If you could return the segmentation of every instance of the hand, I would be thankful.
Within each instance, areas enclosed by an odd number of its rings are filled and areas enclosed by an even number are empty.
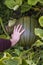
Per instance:
[[[14,46],[20,40],[20,38],[24,31],[25,31],[25,29],[22,29],[22,25],[19,24],[17,27],[16,26],[14,26],[14,31],[13,31],[13,34],[11,35],[12,39],[9,40],[12,42],[11,46]],[[22,30],[21,29],[22,29]]]

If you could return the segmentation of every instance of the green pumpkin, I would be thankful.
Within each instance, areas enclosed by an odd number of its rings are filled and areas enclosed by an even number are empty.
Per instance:
[[[22,24],[23,26],[24,29],[25,27],[25,31],[21,36],[21,38],[19,42],[18,43],[19,45],[24,46],[29,46],[30,47],[35,41],[36,37],[34,33],[34,30],[38,25],[37,21],[34,17],[30,16],[32,17],[26,16],[25,17],[21,17],[19,20],[18,18],[15,24],[15,25]]]

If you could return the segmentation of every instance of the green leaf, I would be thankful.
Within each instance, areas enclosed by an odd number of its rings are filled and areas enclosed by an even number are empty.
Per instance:
[[[18,61],[16,60],[9,59],[7,60],[3,60],[3,63],[6,65],[19,65]]]
[[[21,65],[22,63],[22,57],[18,56],[20,57],[16,57],[12,58],[14,60],[18,62],[18,65],[20,64]]]
[[[1,61],[0,61],[0,65],[6,65]]]
[[[43,61],[43,50],[40,50],[40,56],[42,59]]]
[[[25,59],[22,59],[22,65],[28,65]]]
[[[39,22],[42,27],[43,27],[43,16],[42,16],[39,18]]]
[[[14,7],[13,8],[14,11],[18,9],[19,7],[19,5],[17,5]]]
[[[28,4],[31,5],[36,5],[39,0],[28,0]]]
[[[2,60],[5,65],[20,65],[22,60],[20,59],[22,58],[17,57],[13,57],[11,58],[7,58]]]
[[[7,39],[7,36],[3,34],[1,36],[0,34],[0,38]]]
[[[43,0],[39,0],[39,1],[43,6]]]
[[[18,55],[19,56],[21,52],[20,51],[19,49],[15,49],[14,53]]]
[[[38,47],[43,45],[43,41],[42,43],[40,40],[37,40],[34,45]]]
[[[14,11],[18,9],[20,5],[21,7],[22,3],[22,0],[15,0],[16,6],[14,7],[13,8]]]
[[[24,13],[28,11],[29,9],[30,11],[31,6],[29,6],[27,2],[25,3],[21,6],[21,13]]]
[[[9,28],[10,27],[14,26],[14,25],[16,21],[16,19],[12,19],[14,20],[9,20],[8,23]]]
[[[23,4],[22,3],[22,0],[15,0],[15,2],[19,5]]]
[[[9,52],[4,52],[4,54],[3,58],[9,57],[10,59],[12,57],[11,54],[7,53]]]
[[[17,10],[22,3],[22,0],[5,0],[4,3],[8,8],[15,10]]]
[[[37,28],[35,30],[35,34],[41,38],[43,41],[43,29]]]
[[[14,0],[5,0],[4,4],[9,8],[12,9],[16,4]]]
[[[29,59],[25,61],[30,65],[35,65],[37,64],[33,62],[33,61]]]

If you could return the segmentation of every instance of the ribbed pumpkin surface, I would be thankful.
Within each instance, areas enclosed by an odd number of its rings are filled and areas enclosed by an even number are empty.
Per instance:
[[[36,19],[34,17],[24,16],[26,17],[21,17],[21,18],[17,20],[15,25],[22,24],[23,26],[24,29],[25,27],[25,32],[24,32],[22,36],[21,34],[21,38],[19,42],[17,43],[23,46],[31,46],[34,42],[36,38],[35,33],[34,35],[34,30],[38,25]]]

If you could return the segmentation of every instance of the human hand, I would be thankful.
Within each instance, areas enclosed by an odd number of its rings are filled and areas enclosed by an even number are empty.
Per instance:
[[[10,40],[12,44],[11,44],[11,46],[14,46],[20,40],[20,38],[23,33],[25,31],[25,29],[22,29],[22,25],[19,24],[19,25],[17,25],[17,27],[16,26],[14,26],[14,31],[13,31],[13,34],[11,35],[12,39],[10,39]],[[21,29],[22,29],[22,30]]]

